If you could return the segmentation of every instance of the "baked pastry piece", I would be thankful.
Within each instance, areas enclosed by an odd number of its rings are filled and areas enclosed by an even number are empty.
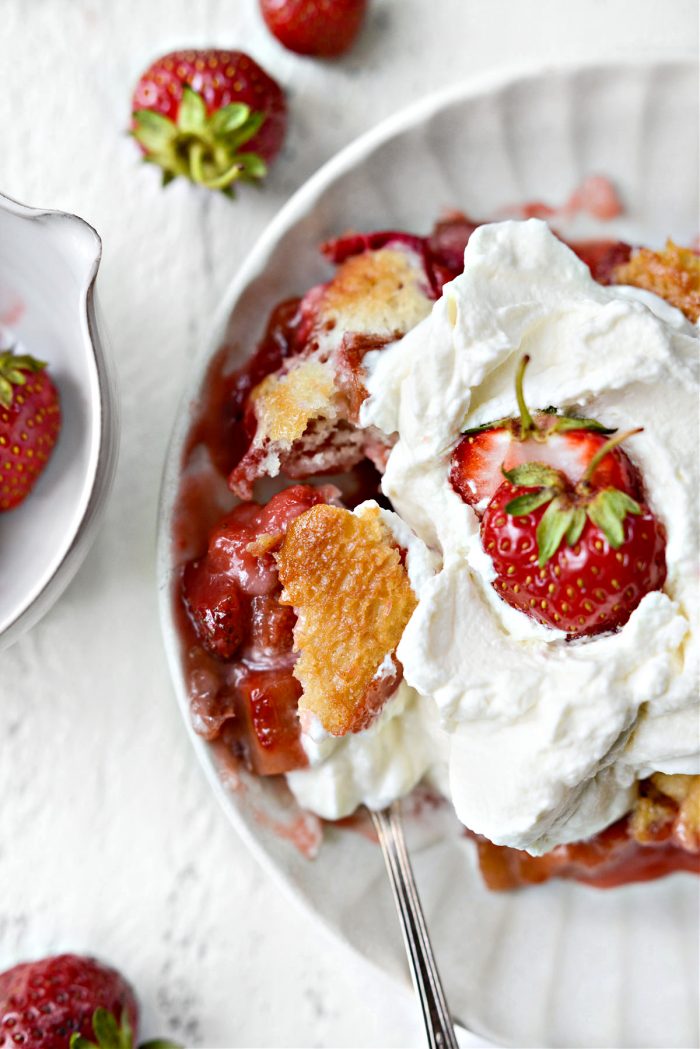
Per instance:
[[[368,352],[378,350],[398,339],[427,315],[445,283],[462,265],[454,244],[464,244],[472,225],[462,216],[436,230],[430,239],[392,231],[369,234],[349,234],[323,246],[324,255],[338,267],[333,279],[310,290],[301,300],[294,328],[294,342],[290,356],[251,389],[246,408],[246,427],[251,443],[230,477],[230,486],[242,498],[250,498],[255,479],[282,473],[299,480],[316,474],[346,471],[366,456],[383,469],[392,441],[376,429],[362,430],[357,425],[360,406],[366,397],[364,359]]]
[[[401,681],[401,669],[394,653],[417,602],[399,549],[376,504],[368,504],[354,513],[334,506],[318,505],[296,519],[288,529],[278,554],[279,576],[284,589],[280,601],[293,607],[297,618],[293,639],[298,656],[293,672],[303,688],[298,710],[315,714],[327,732],[337,736],[366,729]]]
[[[646,248],[640,248],[632,253],[630,259],[613,270],[613,283],[631,285],[652,292],[682,311],[690,321],[697,322],[700,318],[700,257],[692,249],[680,247],[669,239],[663,251],[656,251]]]

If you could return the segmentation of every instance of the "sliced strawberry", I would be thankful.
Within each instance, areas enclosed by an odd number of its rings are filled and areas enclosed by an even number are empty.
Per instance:
[[[606,434],[584,429],[550,433],[544,441],[539,434],[537,438],[519,439],[511,428],[496,427],[463,436],[453,454],[450,475],[451,485],[468,505],[477,506],[490,499],[503,482],[503,470],[510,470],[521,464],[533,461],[545,463],[565,474],[574,485],[580,481],[594,456],[607,441]],[[639,496],[641,483],[639,473],[626,454],[619,448],[615,448],[605,456],[597,467],[592,480],[596,487],[612,486]],[[545,434],[548,426],[555,426],[560,417],[537,412],[533,418]]]
[[[293,631],[296,620],[296,615],[290,606],[280,605],[276,596],[263,595],[252,598],[250,612],[250,645],[255,653],[255,660],[258,664],[264,661],[278,660],[291,655],[293,647]]]
[[[260,513],[258,526],[261,534],[280,534],[285,533],[291,522],[303,512],[320,503],[336,503],[341,492],[333,485],[324,485],[317,487],[306,485],[294,485],[273,497]]]
[[[260,645],[264,659],[270,660],[274,650],[291,651],[290,610],[278,605],[279,584],[276,564],[272,550],[293,519],[316,503],[336,500],[339,490],[329,485],[316,488],[298,485],[276,494],[264,508],[255,503],[240,504],[216,526],[211,535],[206,556],[187,564],[183,573],[182,598],[198,639],[207,652],[223,660],[233,660],[245,641],[253,651]]]
[[[613,431],[604,427],[596,420],[558,414],[555,409],[530,413],[523,395],[523,377],[530,358],[526,355],[521,360],[516,376],[516,395],[521,417],[503,419],[466,431],[452,454],[449,478],[452,487],[468,505],[482,509],[503,482],[503,473],[527,462],[543,463],[564,474],[572,485],[578,484]],[[589,478],[591,485],[597,487],[612,486],[637,497],[641,496],[641,477],[623,450],[616,446],[597,462],[594,475]]]
[[[235,581],[224,573],[211,573],[205,559],[190,562],[186,567],[183,578],[183,599],[198,638],[207,651],[221,659],[230,660],[235,656],[247,632],[247,603]]]
[[[246,739],[248,746],[248,757],[253,770],[259,775],[278,775],[306,765],[307,761],[301,742],[300,722],[297,713],[298,700],[301,694],[301,685],[293,676],[291,670],[249,670],[243,673],[238,684],[242,713],[247,725]]]

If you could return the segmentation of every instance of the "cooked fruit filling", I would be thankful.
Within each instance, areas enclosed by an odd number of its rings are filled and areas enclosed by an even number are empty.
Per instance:
[[[558,846],[543,856],[535,857],[524,851],[495,845],[484,838],[477,838],[479,862],[485,882],[491,890],[502,891],[544,882],[554,877],[579,881],[602,888],[610,888],[632,882],[650,880],[678,871],[700,873],[700,776],[658,774],[640,782],[634,807],[629,814],[587,841]]]
[[[332,487],[294,486],[273,497],[264,508],[252,502],[239,505],[213,529],[205,556],[187,563],[182,577],[183,600],[199,646],[220,663],[225,697],[218,693],[208,717],[202,710],[195,726],[210,739],[223,736],[257,773],[269,776],[305,765],[299,714],[314,714],[328,733],[339,736],[367,728],[399,686],[402,672],[394,651],[416,602],[398,545],[375,504],[365,504],[357,515],[337,505],[339,491]]]
[[[274,551],[293,520],[319,503],[338,500],[338,490],[332,487],[293,486],[273,497],[265,507],[250,502],[239,505],[212,530],[205,555],[185,565],[181,593],[195,635],[189,656],[192,664],[193,710],[195,728],[209,739],[221,739],[259,775],[276,775],[306,765],[297,711],[301,688],[293,673],[293,630],[296,618],[292,609],[280,603],[281,589]]]

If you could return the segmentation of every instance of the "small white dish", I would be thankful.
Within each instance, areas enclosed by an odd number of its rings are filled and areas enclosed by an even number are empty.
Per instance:
[[[94,286],[101,256],[101,241],[94,229],[76,215],[27,207],[0,194],[0,332],[3,348],[12,345],[46,362],[61,397],[62,425],[59,439],[48,464],[28,498],[18,508],[0,514],[0,649],[5,648],[47,611],[73,577],[92,543],[110,487],[116,463],[118,425],[116,396],[101,338]]]
[[[662,246],[668,235],[687,244],[697,235],[698,105],[697,68],[689,63],[648,62],[538,70],[479,78],[409,107],[347,147],[302,187],[268,227],[228,290],[177,417],[164,473],[159,530],[159,580],[163,631],[178,699],[196,750],[214,790],[237,831],[280,883],[330,930],[374,964],[409,983],[402,948],[379,848],[357,833],[326,827],[317,859],[307,860],[289,841],[311,840],[313,828],[270,781],[229,774],[212,747],[192,731],[173,601],[173,582],[181,555],[171,543],[178,483],[191,415],[215,351],[226,343],[233,368],[243,362],[261,335],[272,306],[328,277],[329,270],[317,252],[318,243],[349,229],[403,229],[426,233],[444,208],[460,208],[476,218],[497,217],[501,208],[535,200],[561,205],[588,174],[608,175],[620,192],[624,213],[607,224],[582,214],[559,227],[573,237],[609,237]],[[607,891],[562,881],[514,893],[491,893],[483,886],[472,847],[446,809],[407,813],[406,824],[414,868],[448,999],[458,1018],[473,1030],[501,1044],[524,1046],[686,1046],[698,1039],[698,883],[688,874]]]

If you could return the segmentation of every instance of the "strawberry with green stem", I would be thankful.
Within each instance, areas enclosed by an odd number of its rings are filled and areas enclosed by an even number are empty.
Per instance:
[[[0,974],[0,1049],[85,1049],[133,1049],[138,1025],[138,1006],[132,987],[118,971],[93,958],[71,954],[63,954],[34,961],[21,963]],[[179,1049],[173,1043],[157,1040],[143,1044],[140,1049]]]
[[[154,62],[142,75],[135,90],[132,103],[132,135],[138,143],[147,162],[156,164],[162,169],[164,186],[178,176],[233,197],[236,182],[258,182],[265,177],[269,164],[279,152],[286,132],[287,112],[285,96],[278,84],[249,56],[239,51],[207,49],[171,52]]]
[[[45,362],[26,354],[18,354],[12,349],[0,350],[0,511],[10,510],[20,505],[30,492],[46,466],[58,439],[61,425],[59,394],[47,371]]]
[[[496,575],[493,586],[508,604],[546,626],[563,630],[570,637],[590,635],[622,627],[646,594],[661,589],[666,579],[665,530],[648,506],[625,490],[601,480],[601,466],[626,438],[641,431],[633,430],[606,441],[592,457],[582,477],[574,484],[564,473],[543,462],[525,462],[503,472],[505,479],[488,503],[481,522],[482,544],[491,557]]]

